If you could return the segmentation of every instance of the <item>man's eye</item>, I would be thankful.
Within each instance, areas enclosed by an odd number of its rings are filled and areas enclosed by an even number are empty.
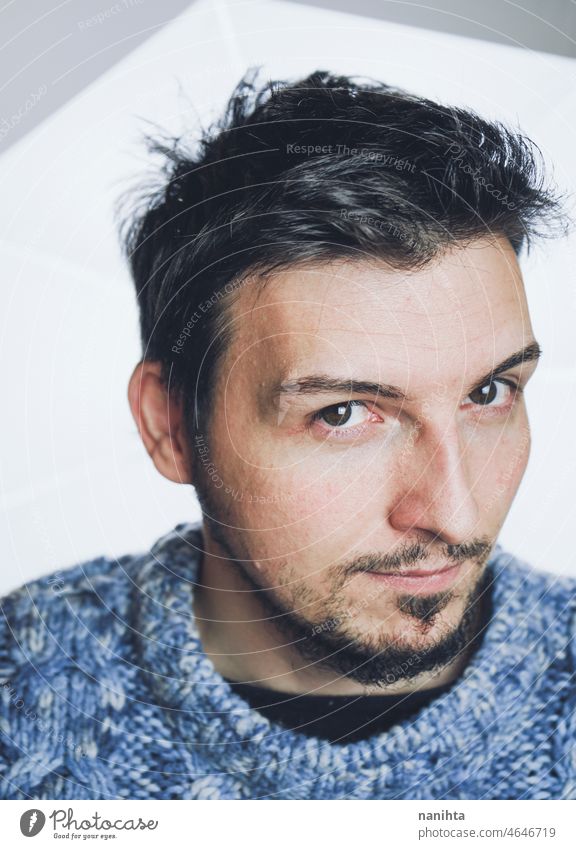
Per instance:
[[[366,420],[364,414],[366,411],[366,407],[365,403],[359,400],[351,400],[351,401],[339,403],[325,408],[315,413],[312,417],[312,421],[320,421],[334,428],[352,427],[363,424]]]
[[[477,388],[468,396],[475,405],[495,407],[504,406],[518,394],[523,391],[518,385],[511,381],[500,379],[490,381],[482,386]]]

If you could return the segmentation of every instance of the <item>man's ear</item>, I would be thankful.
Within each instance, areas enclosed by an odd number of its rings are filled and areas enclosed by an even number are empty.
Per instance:
[[[158,471],[169,480],[179,483],[192,483],[181,402],[171,398],[161,378],[161,366],[160,362],[143,360],[136,365],[130,379],[128,387],[128,399],[131,411],[146,449]]]

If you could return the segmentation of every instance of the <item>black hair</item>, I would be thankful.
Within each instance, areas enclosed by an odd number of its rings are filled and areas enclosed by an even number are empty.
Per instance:
[[[251,69],[235,88],[220,119],[199,133],[195,145],[181,136],[146,135],[148,152],[162,157],[158,183],[121,198],[119,212],[128,200],[131,209],[121,222],[120,233],[137,292],[143,359],[160,361],[166,387],[182,396],[190,435],[208,426],[218,365],[232,337],[227,315],[243,281],[265,281],[272,272],[301,263],[379,259],[395,268],[419,268],[448,246],[487,235],[506,236],[517,255],[536,236],[552,234],[556,223],[567,229],[560,198],[546,182],[541,151],[529,138],[465,109],[446,106],[384,84],[317,71],[297,82],[271,81],[257,88],[257,70]]]

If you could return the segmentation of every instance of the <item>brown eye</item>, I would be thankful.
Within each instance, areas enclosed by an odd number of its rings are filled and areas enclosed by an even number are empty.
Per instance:
[[[365,405],[359,400],[339,403],[325,408],[314,415],[314,419],[321,421],[333,428],[340,428],[349,423],[354,414],[354,408],[363,408]],[[355,425],[363,423],[361,417],[355,416],[358,420],[351,423]]]
[[[501,380],[497,381],[493,380],[476,389],[468,396],[474,404],[485,406],[491,405],[499,396],[499,391],[503,403],[506,403],[507,397],[506,389],[510,393],[515,387],[510,382]],[[504,396],[502,399],[502,392]],[[499,406],[497,403],[495,406]]]

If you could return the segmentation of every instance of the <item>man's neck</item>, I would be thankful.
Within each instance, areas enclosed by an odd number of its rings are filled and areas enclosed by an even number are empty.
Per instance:
[[[223,552],[212,553],[210,541],[205,538],[205,550],[199,572],[199,579],[194,591],[194,613],[204,652],[209,657],[218,673],[233,681],[250,683],[276,691],[296,694],[309,693],[320,695],[356,695],[383,694],[398,695],[445,685],[457,679],[462,673],[468,662],[468,656],[461,655],[444,668],[382,686],[361,684],[326,667],[305,660],[294,648],[274,624],[258,600],[256,592],[248,585],[239,568],[226,559]]]

